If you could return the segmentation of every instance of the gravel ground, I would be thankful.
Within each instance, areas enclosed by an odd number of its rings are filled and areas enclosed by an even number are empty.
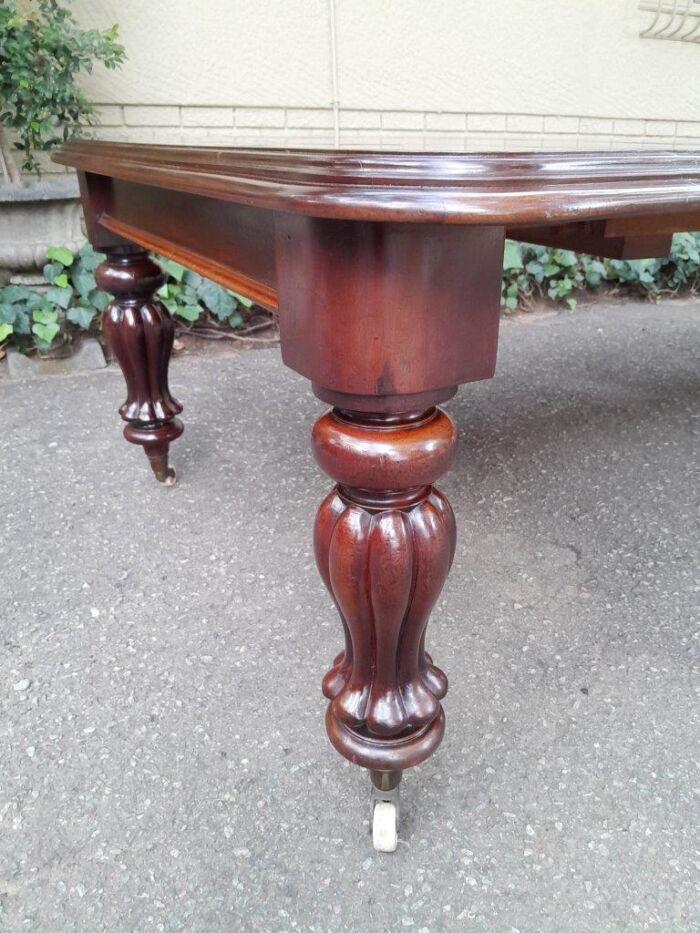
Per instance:
[[[431,624],[430,651],[451,677],[445,742],[436,755],[405,777],[400,848],[392,857],[373,853],[367,825],[368,777],[338,757],[325,738],[319,682],[340,643],[340,626],[312,565],[311,518],[329,484],[313,464],[307,435],[322,407],[303,380],[280,365],[277,350],[174,363],[172,383],[185,408],[186,433],[173,449],[180,483],[167,489],[151,480],[143,454],[122,440],[115,411],[123,390],[118,371],[0,385],[0,460],[4,491],[0,547],[4,594],[0,624],[0,929],[14,931],[278,931],[579,933],[700,930],[698,631],[700,616],[700,303],[602,306],[504,325],[498,378],[466,388],[447,406],[461,435],[458,465],[442,484],[454,506],[460,534],[456,562]]]

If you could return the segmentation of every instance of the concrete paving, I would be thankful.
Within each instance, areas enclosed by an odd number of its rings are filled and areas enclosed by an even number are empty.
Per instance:
[[[61,358],[38,359],[36,355],[30,356],[11,348],[7,354],[6,364],[8,377],[17,380],[35,379],[55,375],[70,375],[82,373],[86,371],[102,369],[107,365],[101,343],[95,338],[82,339],[69,357]]]
[[[0,686],[0,929],[12,931],[282,931],[566,933],[700,930],[698,632],[700,617],[700,303],[598,306],[537,320],[504,323],[498,378],[465,388],[447,405],[460,434],[459,464],[442,484],[455,507],[460,535],[456,562],[430,628],[430,651],[451,677],[445,742],[436,755],[404,778],[401,841],[393,857],[373,853],[367,825],[368,777],[336,756],[325,738],[319,682],[340,642],[340,626],[312,563],[309,528],[328,483],[312,461],[307,435],[322,406],[273,351],[174,363],[172,383],[185,408],[186,433],[174,448],[180,483],[167,489],[151,480],[143,453],[123,442],[116,413],[123,386],[116,370],[0,386],[0,460],[3,491]]]

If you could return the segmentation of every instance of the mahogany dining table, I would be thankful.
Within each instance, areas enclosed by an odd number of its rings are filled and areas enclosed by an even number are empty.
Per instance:
[[[496,364],[504,238],[618,258],[666,256],[674,232],[700,229],[700,152],[664,151],[461,154],[186,147],[72,141],[58,149],[53,159],[78,171],[88,238],[107,257],[96,273],[98,285],[115,296],[103,314],[104,334],[125,376],[127,397],[120,409],[126,440],[143,447],[158,481],[174,483],[168,448],[182,433],[181,407],[168,388],[168,367],[175,327],[157,292],[165,278],[148,251],[156,251],[278,312],[282,362],[310,380],[314,393],[331,407],[313,426],[312,445],[318,464],[336,483],[319,508],[313,528],[317,567],[341,618],[345,641],[323,682],[329,740],[342,756],[370,771],[373,843],[380,852],[396,849],[401,772],[424,761],[440,744],[446,723],[441,705],[448,681],[426,649],[426,624],[449,572],[455,549],[456,521],[447,498],[433,483],[449,469],[455,449],[455,424],[440,407],[463,383],[492,378]]]

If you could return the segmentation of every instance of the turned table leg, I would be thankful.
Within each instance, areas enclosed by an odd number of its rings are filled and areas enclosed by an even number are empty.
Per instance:
[[[372,773],[372,824],[375,847],[386,852],[395,848],[400,773],[425,760],[439,745],[445,728],[441,700],[447,691],[447,679],[425,650],[425,628],[449,572],[455,548],[455,521],[449,502],[433,483],[449,469],[455,450],[455,429],[449,417],[437,406],[455,395],[459,384],[490,377],[495,367],[505,229],[427,223],[369,222],[308,217],[290,211],[275,217],[276,268],[282,357],[286,364],[311,381],[314,393],[334,408],[317,421],[313,437],[316,460],[337,484],[320,508],[315,525],[315,552],[320,573],[337,607],[345,631],[345,646],[325,678],[323,688],[329,703],[325,724],[332,744],[344,756]]]
[[[338,483],[319,508],[315,529],[315,555],[321,575],[335,602],[344,627],[345,645],[323,682],[323,692],[330,701],[325,720],[334,747],[349,760],[371,770],[373,838],[376,849],[393,852],[397,844],[398,786],[402,771],[425,760],[438,746],[444,733],[444,714],[440,702],[447,690],[447,679],[425,650],[425,631],[429,616],[449,572],[455,549],[455,520],[447,498],[431,484],[450,467],[456,436],[451,419],[439,408],[396,414],[372,414],[335,409],[319,418],[313,433],[314,451],[320,466]]]
[[[168,310],[154,295],[165,279],[161,269],[140,247],[122,247],[109,250],[107,260],[96,271],[97,284],[115,297],[102,314],[105,337],[120,366],[126,382],[127,397],[119,412],[126,425],[123,432],[128,441],[143,447],[155,476],[160,482],[170,485],[175,482],[175,473],[168,463],[169,445],[183,433],[183,423],[175,416],[182,411],[182,405],[171,395],[168,384],[168,366],[174,338],[174,326]]]

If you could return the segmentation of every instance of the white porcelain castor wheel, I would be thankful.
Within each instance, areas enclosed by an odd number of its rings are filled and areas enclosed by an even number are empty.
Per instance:
[[[370,825],[373,842],[373,846],[376,851],[390,853],[396,851],[398,842],[398,829],[400,813],[399,785],[401,780],[402,771],[381,771],[371,770],[370,775],[372,783],[370,802]]]
[[[396,851],[398,840],[398,818],[397,809],[394,803],[381,801],[374,804],[372,819],[372,832],[373,846],[376,851],[388,853]]]
[[[172,486],[176,485],[177,481],[177,476],[173,467],[169,467],[165,475],[163,482],[164,486]]]

